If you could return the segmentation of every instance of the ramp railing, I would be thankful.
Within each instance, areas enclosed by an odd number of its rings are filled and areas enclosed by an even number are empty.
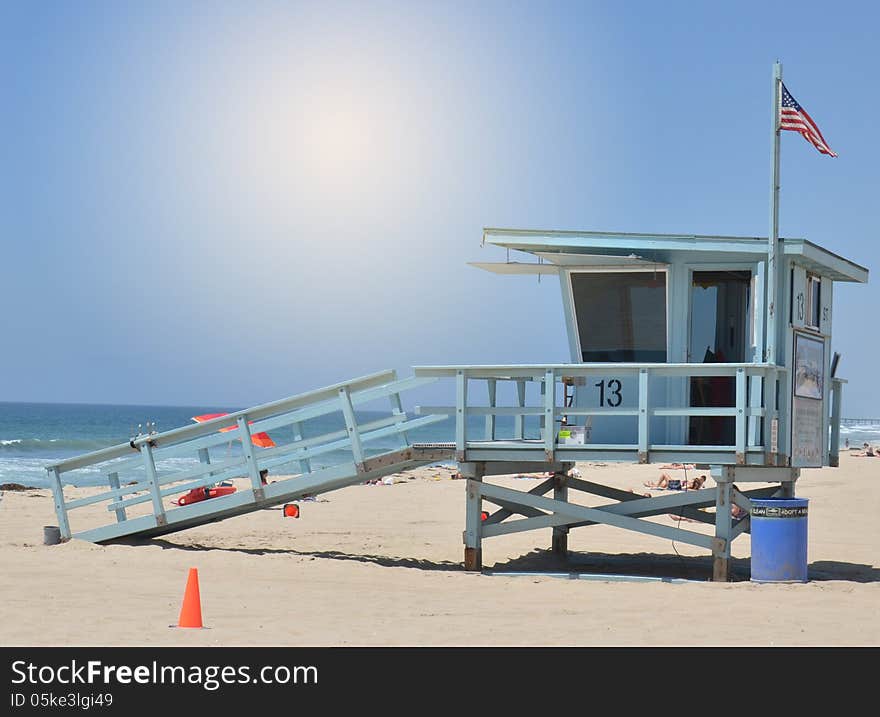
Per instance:
[[[173,522],[234,507],[239,513],[271,499],[278,503],[301,488],[315,494],[342,484],[381,465],[392,465],[410,443],[407,432],[446,419],[443,415],[407,418],[399,393],[435,381],[427,376],[398,380],[394,371],[384,371],[220,417],[206,422],[158,433],[141,434],[126,443],[56,463],[47,468],[62,538],[72,538],[70,512],[102,504],[116,516],[112,529],[89,529],[84,536],[95,541],[168,525]],[[189,505],[177,505],[168,499],[198,489],[207,489],[233,477],[248,480],[247,490]],[[74,471],[88,474],[93,484],[96,473],[108,490],[72,500],[65,499],[65,487]],[[316,435],[305,436],[304,426],[320,425],[310,421],[330,414],[341,414],[341,428],[327,429],[327,421]],[[267,489],[260,472],[269,469],[273,474],[287,466],[294,476]],[[275,447],[257,448],[252,439],[255,433],[270,432]],[[388,409],[359,415],[357,408],[387,398]],[[375,461],[385,455],[395,460]]]
[[[588,363],[582,364],[473,366],[423,366],[414,368],[416,377],[454,378],[456,405],[416,407],[417,413],[453,415],[456,419],[455,452],[457,461],[490,461],[543,460],[547,462],[587,460],[659,461],[743,465],[776,465],[777,453],[786,447],[773,441],[785,435],[786,412],[778,409],[789,401],[788,382],[782,379],[787,372],[783,366],[748,363],[684,364]],[[688,420],[693,417],[725,417],[735,422],[734,441],[729,445],[707,445],[687,443],[687,431],[682,431],[686,441],[673,444],[655,440],[651,427],[654,416]],[[556,423],[562,418],[598,420],[607,417],[629,417],[632,426],[618,434],[633,439],[607,443],[575,442],[561,438]],[[562,386],[580,385],[610,374],[619,378],[613,392],[624,378],[636,387],[637,397],[626,404],[609,394],[599,407],[564,405]],[[735,399],[727,406],[689,406],[688,383],[692,378],[732,378]],[[669,391],[648,391],[657,376],[678,380],[678,404],[669,405]],[[515,384],[515,406],[497,406],[496,397],[505,381]],[[496,434],[496,417],[514,416],[513,436],[500,441]],[[541,438],[527,438],[524,428],[527,417],[540,418]],[[527,383],[540,383],[540,398],[527,406]],[[485,430],[473,431],[478,417],[485,417]],[[486,384],[472,389],[473,382]]]

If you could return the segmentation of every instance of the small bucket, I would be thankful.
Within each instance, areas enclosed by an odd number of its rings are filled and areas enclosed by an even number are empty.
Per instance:
[[[43,541],[44,545],[56,545],[61,543],[61,534],[58,526],[44,526],[43,531],[44,536]]]

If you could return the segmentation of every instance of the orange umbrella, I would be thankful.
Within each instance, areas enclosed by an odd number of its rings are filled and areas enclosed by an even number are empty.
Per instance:
[[[259,432],[251,435],[251,439],[253,444],[264,448],[275,447],[276,445],[266,432]],[[229,415],[228,413],[213,413],[192,417],[192,420],[200,423],[224,416]],[[236,430],[238,426],[230,426],[219,430],[221,432]],[[248,421],[250,426],[254,421]]]

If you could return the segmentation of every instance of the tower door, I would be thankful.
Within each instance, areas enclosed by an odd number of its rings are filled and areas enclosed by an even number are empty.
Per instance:
[[[693,271],[691,287],[688,361],[698,363],[738,363],[745,362],[751,328],[749,303],[751,279],[751,271]],[[735,405],[735,377],[693,377],[690,382],[690,405],[694,407],[727,407]],[[731,417],[691,417],[689,421],[689,443],[696,445],[733,445],[735,441],[735,419]]]

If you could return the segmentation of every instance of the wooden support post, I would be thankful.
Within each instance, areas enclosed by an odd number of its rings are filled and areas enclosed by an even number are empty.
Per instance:
[[[557,526],[552,528],[552,541],[551,548],[554,555],[563,559],[567,558],[568,552],[568,536],[569,530],[568,526]],[[567,502],[568,496],[568,489],[567,480],[568,476],[564,473],[554,473],[554,482],[553,499],[560,501]]]
[[[157,526],[165,526],[167,522],[159,484],[158,477],[152,452],[152,447],[148,441],[140,445],[140,449],[144,462],[148,486],[151,496]]]
[[[405,412],[402,406],[402,402],[399,393],[393,393],[389,395],[393,415],[398,416],[405,416]],[[409,440],[405,431],[397,434],[398,440],[398,444],[400,448],[406,448],[409,444]]]
[[[792,398],[791,391],[792,388],[790,380],[777,380],[778,390],[778,441],[779,449],[777,455],[776,466],[790,466],[790,456],[791,450],[790,435],[791,427],[789,423],[789,418]]]
[[[772,372],[764,382],[764,399],[765,415],[763,423],[764,432],[763,439],[767,465],[776,467],[778,454],[778,435],[779,427],[777,401],[777,372]]]
[[[840,423],[841,399],[842,385],[842,381],[831,379],[831,400],[830,433],[829,466],[834,467],[839,467]]]
[[[736,462],[740,465],[744,465],[746,461],[747,422],[746,418],[747,398],[747,384],[745,372],[743,368],[738,368],[736,373],[735,382],[736,406],[737,412],[735,418],[735,440]]]
[[[198,451],[199,461],[204,464],[210,464],[211,462],[208,448],[200,448]],[[210,476],[214,475],[214,472],[209,472],[208,475]]]
[[[303,440],[303,436],[301,424],[300,422],[295,422],[292,424],[293,436],[295,442],[299,442]],[[310,458],[305,458],[298,461],[301,473],[307,473],[311,472]]]
[[[639,378],[639,391],[638,398],[639,404],[638,427],[638,457],[639,463],[649,463],[649,427],[650,417],[648,412],[649,400],[649,375],[647,369],[640,369]]]
[[[546,462],[553,462],[555,459],[555,445],[556,441],[555,418],[555,374],[553,369],[547,369],[545,372],[544,385],[544,447]]]
[[[264,499],[264,492],[259,470],[256,460],[252,439],[246,416],[239,416],[237,421],[242,447],[242,451],[245,458],[248,471],[255,497],[258,501]]]
[[[456,374],[456,433],[455,437],[456,449],[456,460],[460,463],[466,461],[466,442],[467,438],[466,427],[467,414],[466,410],[467,396],[467,378],[463,370],[458,370]]]
[[[729,578],[729,566],[731,554],[732,532],[732,483],[727,481],[718,481],[716,491],[715,537],[712,544],[713,562],[713,582],[727,582]]]
[[[49,478],[52,486],[55,508],[62,540],[70,540],[71,534],[60,475],[58,468],[52,468],[48,470]]]
[[[120,488],[120,484],[119,477],[117,472],[108,473],[109,484],[112,489],[117,490]],[[127,518],[126,511],[124,507],[119,507],[115,511],[117,522],[124,522]]]
[[[485,421],[485,439],[488,441],[495,441],[496,418],[495,414],[487,414]],[[488,399],[490,409],[496,407],[496,379],[487,379]]]
[[[785,499],[791,499],[795,497],[795,483],[792,481],[788,481],[780,483],[780,487],[775,494],[777,497]]]
[[[763,378],[760,376],[752,376],[748,378],[749,384],[748,392],[749,400],[749,406],[751,409],[758,410],[762,408],[763,394]],[[759,430],[761,418],[758,416],[749,416],[747,424],[747,446],[756,446],[762,443]]]
[[[466,480],[466,528],[464,534],[464,566],[467,571],[480,571],[482,567],[482,552],[481,548],[482,532],[481,516],[482,506],[481,484],[482,476]]]
[[[524,439],[524,414],[516,414],[514,421],[514,438],[520,440]],[[525,408],[526,386],[525,380],[519,379],[516,383],[517,390],[518,408]]]
[[[356,467],[359,472],[364,472],[364,453],[351,399],[350,393],[348,387],[341,387],[339,391],[341,406],[351,444],[351,449]]]

